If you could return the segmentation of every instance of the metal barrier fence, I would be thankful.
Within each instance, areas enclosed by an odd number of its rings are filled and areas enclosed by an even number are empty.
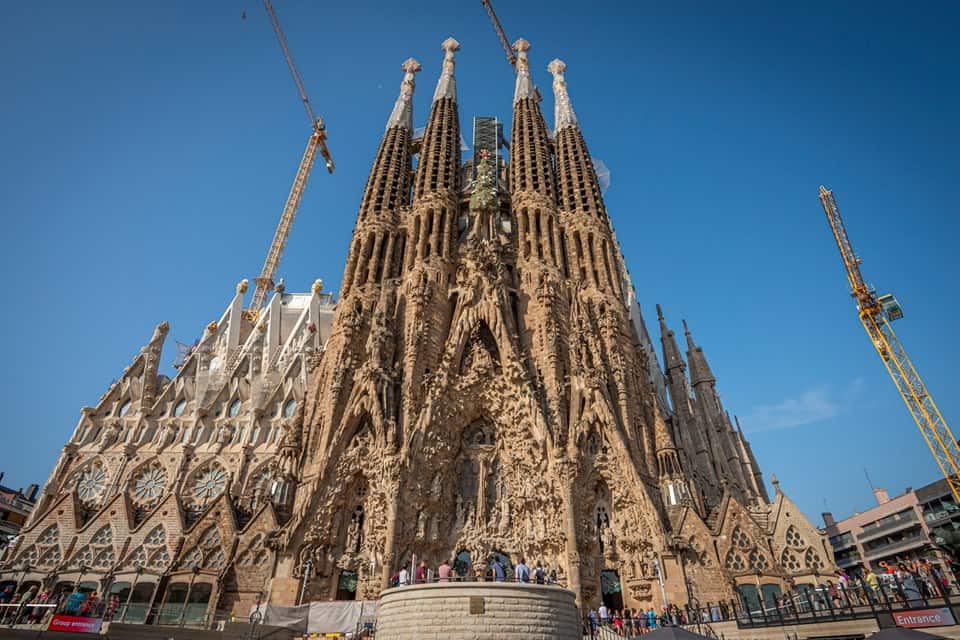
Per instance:
[[[892,574],[879,576],[876,589],[864,582],[842,588],[836,585],[815,587],[779,594],[774,601],[756,600],[749,604],[744,599],[713,603],[698,608],[688,607],[684,609],[684,623],[691,624],[727,621],[735,621],[739,627],[760,627],[875,618],[879,616],[914,610],[949,607],[960,603],[957,593],[938,585],[920,585],[913,579],[903,580]]]

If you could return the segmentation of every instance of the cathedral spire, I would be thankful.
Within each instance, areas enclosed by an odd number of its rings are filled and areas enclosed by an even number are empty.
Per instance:
[[[460,134],[454,75],[454,53],[461,47],[454,38],[448,38],[441,44],[445,54],[442,71],[434,96],[430,113],[421,144],[416,176],[414,202],[421,202],[427,195],[434,194],[454,201],[459,191],[460,147]],[[433,221],[429,228],[433,230],[444,229],[436,239],[446,241],[454,219],[452,202],[443,221]],[[427,246],[420,246],[421,257],[427,257]],[[426,242],[426,233],[419,239]]]
[[[433,100],[435,102],[443,98],[448,98],[455,102],[457,101],[456,88],[456,83],[454,74],[455,66],[454,53],[460,49],[460,44],[456,39],[449,37],[443,42],[441,46],[445,53],[441,75],[438,81]]]
[[[694,341],[688,326],[686,320],[682,320],[688,349],[687,353],[690,370],[691,383],[695,386],[700,382],[708,382],[713,383],[716,381],[713,375],[702,348],[697,346]]]
[[[554,77],[553,84],[553,88],[555,99],[555,122],[554,129],[555,133],[566,127],[579,125],[567,91],[567,85],[565,79],[565,73],[566,65],[562,60],[554,59],[548,66],[548,70]]]
[[[686,367],[673,331],[668,328],[663,315],[661,306],[658,303],[656,306],[660,328],[661,340],[665,369],[669,372],[674,369],[680,369],[681,373]]]
[[[526,53],[530,48],[530,43],[523,38],[519,38],[513,45],[513,49],[517,52],[517,59],[516,66],[517,74],[515,87],[514,102],[515,103],[524,98],[538,99],[537,91],[530,75],[529,64]]]
[[[412,160],[412,98],[415,86],[414,74],[420,70],[420,64],[410,57],[401,66],[404,73],[399,96],[390,115],[365,187],[358,214],[353,240],[348,255],[341,291],[341,300],[345,299],[353,289],[371,282],[378,284],[384,280],[398,276],[404,241],[396,235],[396,220],[399,209],[409,204]]]
[[[513,196],[518,198],[522,193],[532,197],[529,202],[515,202],[515,209],[519,212],[518,221],[524,258],[535,255],[559,264],[559,224],[554,221],[556,207],[554,195],[555,179],[549,142],[549,130],[540,110],[538,93],[530,77],[527,53],[532,45],[521,37],[513,44],[517,54],[517,69],[511,137],[510,185]]]
[[[415,74],[421,70],[421,64],[413,58],[408,58],[402,65],[402,69],[405,73],[401,86],[400,93],[386,126],[387,130],[395,126],[403,127],[411,133],[413,129],[412,118],[412,99],[415,87]]]

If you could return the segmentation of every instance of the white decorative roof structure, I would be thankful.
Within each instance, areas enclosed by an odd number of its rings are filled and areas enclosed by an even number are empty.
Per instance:
[[[514,103],[525,98],[538,98],[537,91],[531,78],[530,73],[529,64],[526,53],[530,48],[530,43],[523,38],[519,38],[513,45],[513,48],[517,53],[516,69],[517,73],[514,98]]]
[[[564,75],[566,64],[561,60],[555,59],[547,65],[548,70],[554,77],[553,84],[553,88],[555,99],[555,116],[554,133],[555,133],[566,127],[579,125],[567,91],[567,86]]]
[[[457,101],[456,88],[456,83],[454,75],[455,66],[454,53],[460,49],[460,44],[456,39],[449,37],[441,45],[445,53],[442,72],[437,85],[433,99],[434,102],[443,98],[449,98],[455,102]]]
[[[402,64],[402,68],[405,73],[400,90],[400,94],[395,104],[392,112],[387,122],[386,130],[397,125],[413,133],[412,114],[412,99],[415,87],[415,74],[421,70],[421,64],[413,58],[409,58]]]

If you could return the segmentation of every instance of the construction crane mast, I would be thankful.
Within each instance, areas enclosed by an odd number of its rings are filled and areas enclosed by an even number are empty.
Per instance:
[[[956,501],[960,505],[960,447],[892,328],[891,323],[903,317],[902,309],[892,294],[877,296],[875,290],[866,284],[860,271],[860,260],[853,250],[832,191],[820,185],[819,196],[842,258],[853,296],[857,303],[860,320],[926,442],[950,488]]]
[[[326,143],[326,130],[322,117],[316,116],[314,112],[288,46],[277,16],[270,0],[264,0],[264,4],[282,51],[295,83],[301,100],[311,124],[312,132],[301,160],[290,191],[283,208],[281,216],[259,276],[255,280],[255,289],[251,303],[247,310],[248,317],[255,319],[265,303],[268,295],[275,287],[274,280],[311,171],[315,162],[318,151],[324,158],[328,172],[333,173],[334,163]]]
[[[490,18],[498,38],[507,56],[508,62],[515,68],[517,59],[515,54],[504,31],[500,22],[489,0],[480,0]]]

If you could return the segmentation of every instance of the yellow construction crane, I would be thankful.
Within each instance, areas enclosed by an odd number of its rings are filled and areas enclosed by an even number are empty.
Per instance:
[[[960,505],[960,447],[892,328],[891,323],[903,317],[902,309],[892,294],[877,296],[874,289],[866,285],[860,271],[860,260],[854,252],[832,191],[820,185],[819,196],[842,258],[853,296],[857,302],[860,320],[924,438],[951,490],[956,501]]]
[[[247,310],[247,316],[255,320],[266,301],[268,295],[275,287],[275,279],[281,258],[305,190],[306,184],[315,161],[318,150],[324,159],[329,173],[334,172],[334,163],[326,143],[326,129],[322,118],[315,115],[289,49],[278,19],[270,0],[264,0],[264,4],[286,61],[294,80],[302,103],[312,126],[312,132],[298,168],[260,274],[255,280],[255,289],[251,303]]]
[[[489,0],[480,0],[485,9],[492,23],[499,41],[504,49],[509,63],[515,68],[517,59],[513,50],[498,18]]]

